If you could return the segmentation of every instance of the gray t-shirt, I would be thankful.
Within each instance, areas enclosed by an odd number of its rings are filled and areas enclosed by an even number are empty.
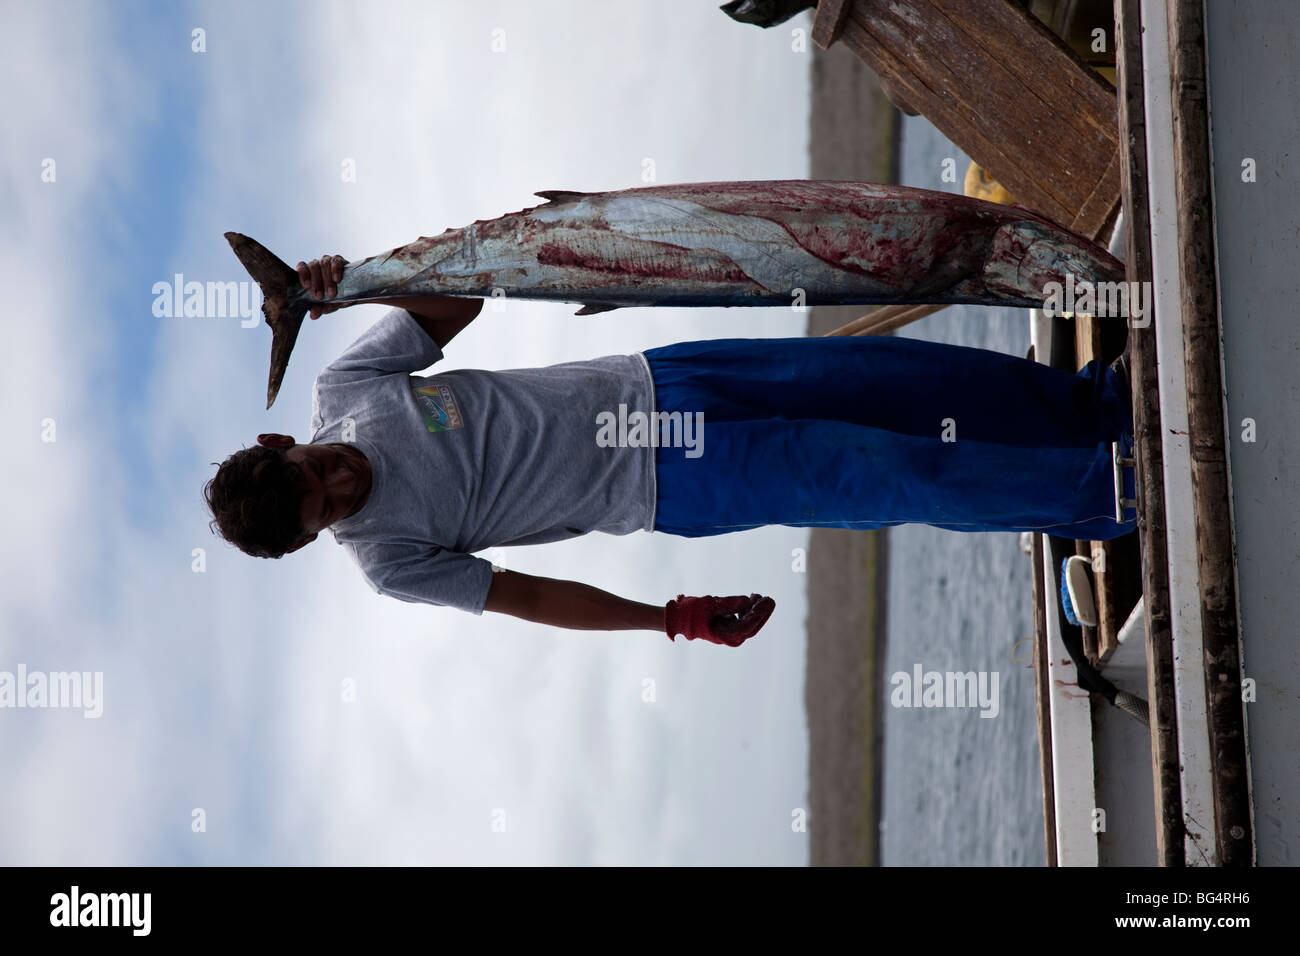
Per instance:
[[[654,383],[644,354],[617,355],[544,367],[494,371],[459,369],[428,376],[411,375],[444,358],[441,350],[405,310],[392,309],[319,374],[313,394],[312,442],[355,444],[370,460],[373,477],[369,499],[359,512],[330,526],[337,541],[346,547],[375,591],[409,602],[450,606],[481,615],[492,578],[492,563],[472,554],[489,547],[546,543],[594,531],[620,535],[653,528],[655,504],[654,448],[599,446],[597,417],[601,412],[619,413],[619,404],[653,415]]]

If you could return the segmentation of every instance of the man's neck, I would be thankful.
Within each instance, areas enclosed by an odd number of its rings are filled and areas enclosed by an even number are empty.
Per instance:
[[[350,518],[363,509],[368,501],[371,490],[373,475],[371,466],[368,458],[362,451],[354,446],[340,443],[345,453],[360,466],[360,472],[365,482],[365,490],[358,503],[344,518]]]

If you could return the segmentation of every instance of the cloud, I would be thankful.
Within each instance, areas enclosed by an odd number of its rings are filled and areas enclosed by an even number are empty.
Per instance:
[[[332,251],[359,258],[429,232],[531,205],[533,189],[632,187],[651,157],[661,181],[805,175],[806,62],[706,6],[507,5],[312,5],[312,16],[271,16],[255,5],[199,7],[208,52],[164,57],[162,69],[104,44],[114,33],[89,7],[84,19],[35,14],[8,35],[6,71],[35,70],[51,82],[17,106],[8,181],[33,184],[0,196],[19,228],[1,237],[0,275],[29,296],[6,391],[23,450],[5,481],[13,508],[5,564],[6,658],[103,662],[108,707],[101,722],[28,714],[21,739],[4,734],[0,757],[24,772],[0,801],[11,862],[389,863],[707,862],[807,858],[743,806],[719,824],[740,780],[784,805],[802,798],[807,762],[802,706],[803,588],[788,559],[803,533],[780,528],[715,539],[596,535],[544,549],[511,549],[509,567],[585,581],[654,604],[685,591],[775,594],[779,616],[740,653],[639,632],[600,634],[552,631],[509,619],[405,604],[376,596],[330,539],[278,562],[251,560],[209,535],[199,490],[215,461],[267,430],[306,436],[313,374],[382,312],[363,306],[307,326],[273,412],[263,410],[269,333],[228,319],[152,319],[149,361],[114,352],[111,326],[87,312],[98,282],[139,251],[123,240],[105,261],[95,230],[115,228],[100,196],[107,183],[124,204],[156,187],[138,180],[139,124],[184,125],[191,144],[169,167],[183,186],[174,246],[134,266],[155,278],[244,279],[220,234],[232,228],[253,235],[290,261]],[[802,334],[802,317],[776,310],[634,310],[579,320],[570,306],[513,303],[461,333],[447,356],[452,365],[504,369],[630,351],[685,338]],[[97,394],[93,376],[102,356],[146,370],[127,396]],[[111,412],[126,397],[140,411],[127,449]],[[771,742],[762,767],[746,758],[737,740],[752,730]],[[43,190],[38,156],[60,155],[58,186]],[[39,421],[58,421],[56,444],[39,442]],[[190,832],[194,809],[203,810],[208,832]],[[192,572],[193,548],[204,548],[205,572]],[[506,52],[491,51],[495,29],[505,30]],[[344,161],[355,161],[356,183],[341,180]],[[656,702],[642,700],[646,678],[655,680]]]

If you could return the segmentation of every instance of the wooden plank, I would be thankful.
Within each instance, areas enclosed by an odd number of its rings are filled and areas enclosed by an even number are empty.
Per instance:
[[[1096,594],[1098,622],[1097,629],[1097,657],[1095,666],[1101,669],[1119,647],[1118,634],[1132,608],[1120,606],[1117,600],[1116,580],[1118,576],[1117,564],[1119,549],[1115,541],[1091,542],[1095,554],[1100,550],[1105,571],[1094,575],[1097,581]]]
[[[814,43],[822,49],[826,49],[837,40],[849,15],[853,0],[820,0],[815,11],[812,35]]]
[[[903,60],[927,93],[921,98],[909,95],[909,102],[930,118],[937,100],[955,109],[959,125],[941,130],[965,150],[974,130],[984,139],[997,142],[1000,148],[991,163],[972,153],[972,158],[1017,197],[1026,197],[1023,181],[1032,181],[1034,190],[1047,194],[1070,213],[1062,221],[1069,221],[1103,171],[1089,166],[1104,161],[1106,140],[1094,139],[1068,119],[1079,106],[1059,97],[1055,108],[1033,93],[1002,64],[990,57],[923,0],[887,4],[881,0],[860,0],[852,15],[880,44]],[[1059,151],[1059,143],[1072,143],[1071,151]],[[1022,59],[1036,51],[1019,51]],[[920,29],[911,20],[924,24]]]
[[[1109,85],[1038,21],[1006,0],[976,4],[945,0],[858,0],[843,33],[845,42],[902,93],[909,104],[923,113],[1022,202],[1058,222],[1071,223],[1087,208],[1086,231],[1094,239],[1118,202],[1117,169],[1112,176],[1109,202],[1099,189],[1115,159],[1118,136],[1114,98]]]
[[[978,116],[963,108],[960,103],[930,90],[911,71],[905,62],[891,52],[855,18],[851,17],[844,26],[842,41],[876,72],[903,91],[908,101],[1013,193],[1026,205],[1053,221],[1067,222],[1072,220],[1075,210],[1062,204],[1053,194],[1044,190],[1033,177],[1020,176],[1017,172],[1023,159],[1008,144],[997,141],[987,135],[978,123]],[[1018,183],[1014,190],[1008,178]]]
[[[1140,501],[1138,532],[1142,543],[1148,685],[1158,861],[1163,866],[1184,866],[1185,860],[1178,735],[1175,704],[1173,654],[1160,414],[1154,318],[1144,328],[1130,328],[1130,356],[1134,381],[1134,426]],[[1126,279],[1131,282],[1152,282],[1145,112],[1139,0],[1115,0],[1117,43],[1117,78],[1122,155],[1121,180],[1126,228]]]
[[[854,17],[844,27],[844,42],[879,74],[890,79],[892,84],[903,91],[909,104],[921,112],[995,177],[993,170],[1002,170],[1001,182],[1009,175],[1014,179],[1021,159],[1010,145],[990,137],[978,122],[978,116],[963,108],[960,101],[930,89],[912,72],[906,61],[896,56]],[[1024,178],[1017,195],[1024,203],[1055,221],[1065,221],[1074,213],[1031,178]]]
[[[1090,664],[1096,665],[1098,654],[1097,628],[1093,626],[1080,624],[1081,638],[1084,654]],[[1082,557],[1091,562],[1092,558],[1091,548],[1094,542],[1078,540],[1075,543],[1075,554]],[[1096,598],[1096,588],[1094,584],[1094,603]]]
[[[1119,647],[1118,634],[1137,600],[1134,589],[1124,581],[1124,574],[1137,574],[1138,568],[1132,559],[1125,560],[1133,548],[1125,542],[1110,540],[1079,543],[1078,552],[1088,558],[1094,569],[1093,587],[1097,616],[1097,626],[1084,628],[1084,647],[1091,663],[1100,669]],[[1091,361],[1105,361],[1109,354],[1104,349],[1102,332],[1104,319],[1080,313],[1074,317],[1076,336],[1076,367],[1081,368]],[[1119,170],[1117,165],[1114,173],[1118,178]]]
[[[1107,569],[1110,599],[1114,620],[1112,625],[1114,637],[1112,641],[1102,640],[1099,644],[1099,668],[1103,667],[1119,647],[1118,635],[1142,597],[1142,570],[1140,537],[1136,532],[1107,542]]]
[[[1181,241],[1180,264],[1190,441],[1192,449],[1192,482],[1197,544],[1207,700],[1215,806],[1215,832],[1220,864],[1227,866],[1252,866],[1254,844],[1245,738],[1245,719],[1241,693],[1240,636],[1236,605],[1236,565],[1233,547],[1221,370],[1220,340],[1207,97],[1205,80],[1204,11],[1202,4],[1167,0],[1173,97],[1176,211]]]
[[[1177,215],[1172,80],[1166,0],[1140,0],[1145,105],[1147,121],[1147,182],[1151,226],[1150,237],[1154,278],[1154,320],[1163,454],[1166,526],[1178,753],[1186,866],[1218,866],[1212,761],[1205,684],[1204,648],[1192,470],[1192,461],[1182,309],[1181,237]]]
[[[939,304],[924,304],[922,305],[891,305],[883,306],[844,325],[825,334],[829,336],[860,335],[876,335],[887,334],[898,328],[941,310],[947,306]]]
[[[1100,320],[1091,315],[1081,313],[1074,315],[1076,360],[1077,365],[1080,369],[1090,361],[1102,359],[1101,333]]]
[[[1114,221],[1122,202],[1120,183],[1121,173],[1121,151],[1117,141],[1111,160],[1093,192],[1085,201],[1070,226],[1072,230],[1095,240],[1099,240],[1113,230]]]
[[[1112,602],[1110,598],[1109,575],[1094,573],[1092,577],[1094,602],[1097,613],[1097,626],[1084,627],[1083,643],[1089,662],[1096,666],[1113,651],[1115,639]],[[1076,368],[1081,368],[1091,361],[1102,358],[1100,321],[1088,314],[1076,314],[1073,319],[1076,333],[1075,342]],[[1095,556],[1099,550],[1104,554],[1105,567],[1109,567],[1108,542],[1080,541],[1077,545],[1077,552],[1095,565]]]
[[[927,70],[944,69],[956,77],[968,100],[979,103],[982,121],[1014,137],[1031,155],[1058,149],[1060,142],[1041,142],[1040,134],[1052,131],[1067,135],[1079,148],[1066,159],[1094,167],[1100,176],[1106,154],[1093,149],[1116,140],[1114,101],[1103,83],[1091,82],[1089,96],[1070,89],[1065,77],[1078,68],[1067,54],[1068,48],[1029,17],[1016,12],[1004,2],[970,4],[963,0],[944,9],[946,0],[859,0],[854,15],[894,29],[896,50],[906,44],[928,60],[910,59],[915,73],[928,79]],[[1036,118],[1042,121],[1029,126],[1021,125]]]
[[[1101,353],[1101,329],[1095,318],[1077,312],[1074,318],[1074,368],[1082,368]],[[1091,627],[1083,626],[1083,650],[1092,666],[1096,667],[1101,655],[1100,627]],[[1106,575],[1092,574],[1092,599],[1097,608],[1097,623],[1101,624],[1101,604],[1105,599]],[[1075,541],[1075,552],[1092,563],[1096,549],[1105,546],[1099,541]]]
[[[1078,112],[1067,119],[1086,135],[1102,137],[1114,143],[1118,142],[1117,112],[1114,90],[1104,78],[1080,59],[1066,43],[1036,18],[1005,2],[972,3],[968,0],[929,0],[932,6],[968,35],[967,42],[985,50],[1011,73],[1033,94],[1052,107],[1060,107],[1063,93],[1068,95],[1066,102],[1078,103]],[[1037,56],[1050,56],[1051,71],[1044,71]]]

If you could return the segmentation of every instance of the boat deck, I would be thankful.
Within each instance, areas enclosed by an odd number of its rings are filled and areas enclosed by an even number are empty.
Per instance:
[[[1300,151],[1300,82],[1293,67],[1300,49],[1300,7],[1292,0],[1259,0],[1247,5],[1156,0],[992,0],[963,6],[942,0],[820,0],[812,34],[820,47],[842,40],[880,75],[885,91],[900,109],[924,114],[1014,196],[1103,243],[1122,204],[1122,224],[1111,244],[1153,311],[1128,323],[1127,336],[1133,376],[1138,532],[1109,542],[1071,542],[1033,534],[1036,665],[1048,864],[1270,865],[1300,863],[1300,648],[1286,625],[1300,616],[1300,591],[1289,583],[1300,558],[1300,443],[1290,437],[1300,420],[1300,386],[1290,368],[1300,356],[1300,329],[1290,312],[1300,273],[1291,263],[1300,233],[1296,156]],[[1036,360],[1071,370],[1117,355],[1127,331],[1112,318],[1048,319],[1038,311],[1032,321]],[[1099,614],[1096,628],[1068,624],[1057,601],[1060,565],[1072,553],[1089,558]],[[933,308],[890,307],[836,330],[834,334],[874,334],[911,322]],[[1094,41],[1113,34],[1114,86]],[[1102,671],[1104,695],[1079,688],[1090,667]]]
[[[1300,444],[1290,438],[1300,419],[1300,392],[1292,366],[1300,355],[1300,330],[1290,312],[1300,275],[1291,263],[1300,229],[1300,197],[1291,157],[1300,151],[1300,84],[1294,70],[1300,13],[1289,0],[1254,3],[1248,20],[1228,4],[1168,8],[1162,0],[1117,0],[1120,117],[1126,160],[1123,251],[1130,279],[1154,283],[1154,326],[1130,329],[1136,385],[1135,429],[1142,461],[1141,573],[1144,598],[1124,633],[1101,634],[1087,654],[1119,688],[1145,694],[1150,702],[1150,729],[1096,698],[1071,691],[1074,670],[1061,642],[1053,566],[1044,560],[1046,538],[1036,548],[1040,637],[1045,806],[1051,832],[1048,862],[1064,865],[1293,865],[1300,860],[1300,724],[1300,648],[1287,626],[1300,612],[1300,592],[1292,583],[1300,553]],[[1058,343],[1062,333],[1039,320],[1035,344]],[[1073,357],[1075,368],[1089,357],[1083,347]]]

